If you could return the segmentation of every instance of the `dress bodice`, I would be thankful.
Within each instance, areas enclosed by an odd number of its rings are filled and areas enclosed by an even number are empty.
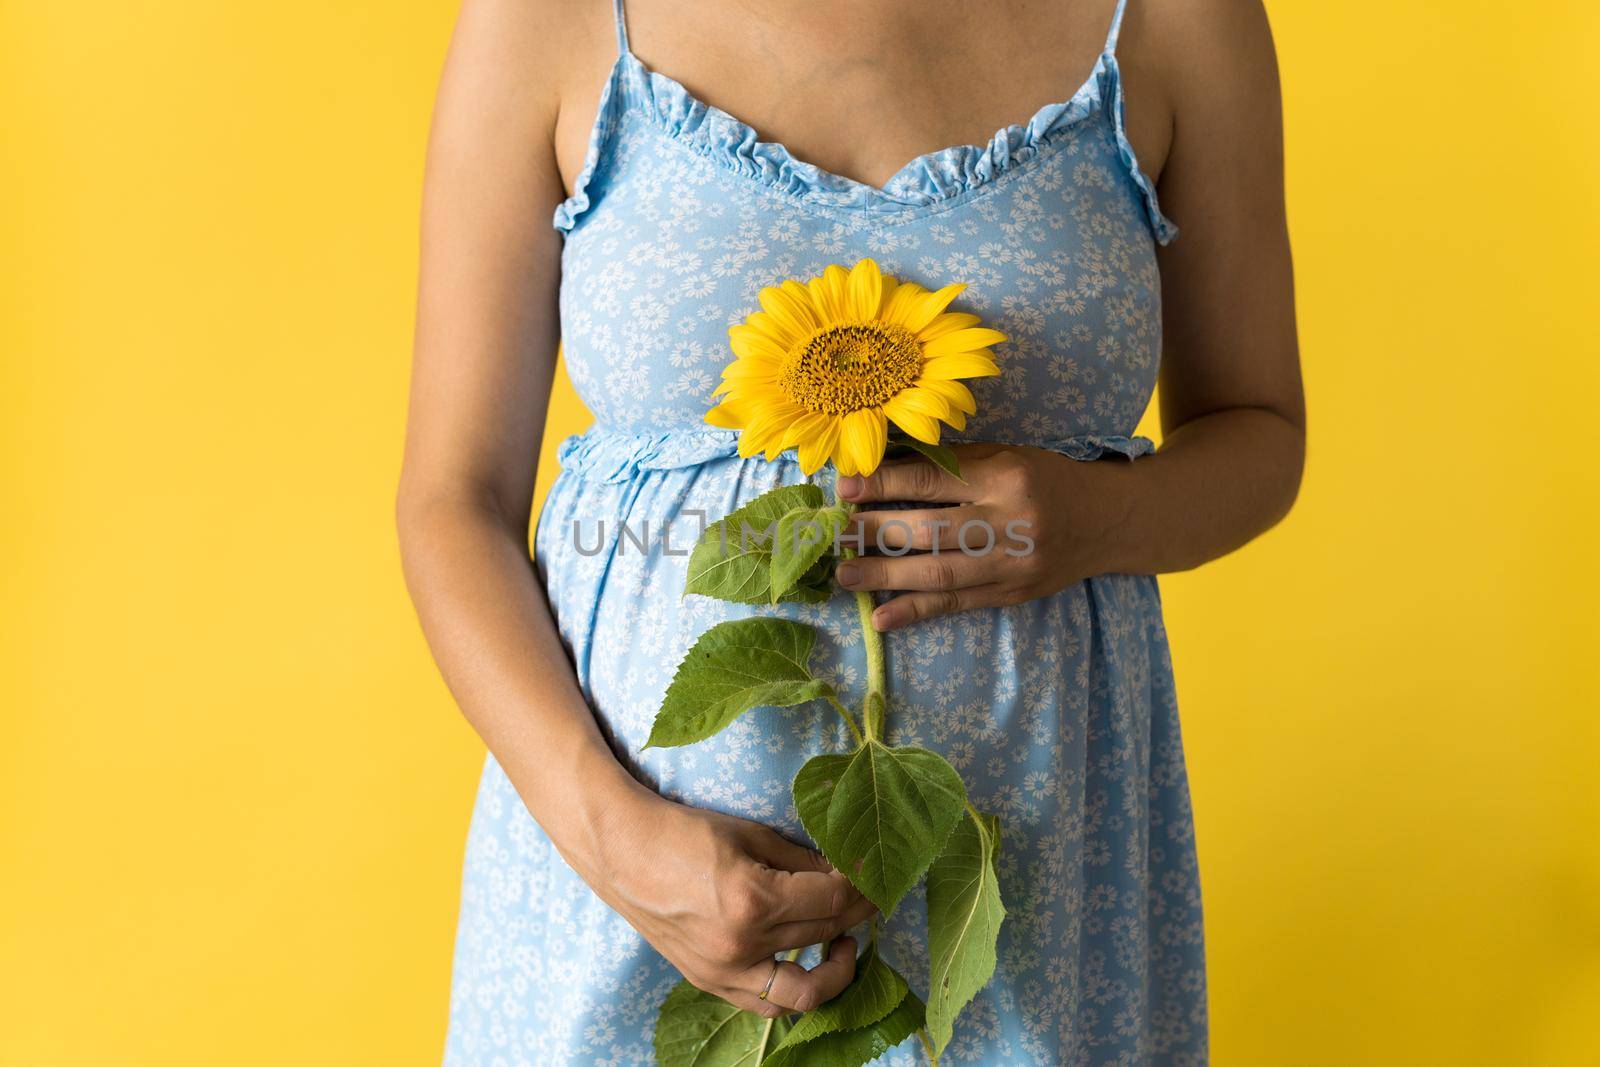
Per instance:
[[[1064,102],[1044,106],[1026,124],[999,130],[988,144],[952,147],[912,160],[882,187],[869,186],[807,164],[732,116],[700,101],[673,79],[647,69],[620,38],[619,56],[603,92],[584,167],[554,223],[565,236],[560,297],[561,330],[570,378],[602,429],[633,435],[700,431],[722,368],[732,359],[726,330],[757,309],[760,288],[872,256],[884,272],[934,289],[958,281],[969,286],[951,309],[976,313],[1010,338],[994,350],[1003,374],[972,384],[979,408],[959,438],[1030,444],[1132,433],[1154,387],[1161,342],[1160,291],[1154,248],[1176,236],[1126,137],[1115,27],[1088,80]]]

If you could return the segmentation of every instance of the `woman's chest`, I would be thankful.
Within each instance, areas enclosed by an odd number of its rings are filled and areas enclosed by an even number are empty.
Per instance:
[[[601,422],[652,430],[699,424],[730,354],[726,329],[761,308],[756,294],[765,286],[818,275],[829,265],[873,257],[886,273],[934,288],[957,281],[968,286],[952,309],[973,312],[1011,338],[995,350],[1002,376],[975,384],[980,414],[970,422],[966,437],[1036,443],[1087,433],[1131,433],[1153,389],[1160,348],[1159,280],[1147,221],[1108,131],[1090,121],[1058,140],[1037,145],[1012,168],[960,189],[992,156],[930,160],[956,169],[948,175],[916,174],[917,183],[950,181],[953,195],[921,210],[895,214],[825,206],[815,186],[790,196],[776,172],[758,181],[694,150],[693,141],[666,137],[648,121],[625,115],[615,135],[599,195],[567,241],[563,262],[562,322],[569,372],[585,401]]]
[[[1000,0],[994,3],[829,0],[803,5],[764,0],[733,6],[725,0],[629,0],[626,15],[632,47],[648,66],[672,76],[700,99],[747,122],[764,140],[782,143],[796,157],[869,186],[884,186],[909,160],[955,145],[983,144],[1000,128],[1023,121],[1045,103],[1066,98],[1095,66],[1115,6],[1113,0],[1063,4],[1049,0]],[[569,65],[556,141],[557,161],[570,190],[583,165],[588,127],[599,102],[598,88],[616,55],[605,34],[594,34],[591,55]],[[1140,157],[1155,165],[1165,158],[1167,122],[1157,121],[1154,92],[1136,101],[1141,124],[1134,132]]]

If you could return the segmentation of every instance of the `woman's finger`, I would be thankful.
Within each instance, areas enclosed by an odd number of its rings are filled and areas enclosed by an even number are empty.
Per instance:
[[[1002,606],[1006,603],[1002,586],[998,582],[964,588],[910,593],[892,599],[874,609],[871,619],[874,629],[883,632],[899,629],[920,621],[971,609]]]
[[[781,1016],[790,1013],[786,1007],[759,998],[756,992],[746,992],[743,986],[750,984],[746,972],[741,972],[735,980],[742,983],[741,987],[713,991],[717,995],[738,1009],[770,1018]],[[761,982],[765,984],[765,976],[772,973],[773,961],[765,960],[757,965],[761,970],[762,975]]]
[[[842,914],[822,919],[803,920],[776,925],[770,932],[770,950],[774,953],[813,944],[830,942],[877,914],[878,908],[868,900],[862,898],[849,907]]]
[[[793,872],[811,871],[827,873],[834,870],[821,853],[793,842],[769,827],[755,822],[747,822],[744,843],[752,857],[773,868]]]
[[[813,871],[793,872],[762,868],[766,887],[765,896],[771,901],[769,920],[772,926],[798,921],[841,918],[863,899],[857,889],[841,874],[836,871],[825,873]]]
[[[962,502],[973,499],[973,488],[948,474],[925,459],[885,462],[872,475],[840,477],[835,488],[840,499],[857,504],[870,502],[895,501]]]
[[[846,529],[851,537],[859,536],[859,549],[866,552],[947,550],[959,550],[963,544],[974,550],[981,549],[989,540],[990,524],[978,508],[965,506],[958,507],[859,512],[852,516],[852,523],[859,524]]]
[[[853,938],[842,937],[831,943],[829,958],[808,970],[796,963],[780,961],[774,974],[772,963],[761,961],[745,972],[736,988],[759,996],[763,989],[768,989],[765,1002],[787,1012],[806,1012],[833,998],[849,984],[855,973],[855,943]]]
[[[976,556],[957,551],[921,553],[899,557],[861,557],[840,563],[836,569],[836,579],[843,588],[854,591],[891,590],[904,591],[931,591],[952,590],[985,584],[996,580],[994,553]]]

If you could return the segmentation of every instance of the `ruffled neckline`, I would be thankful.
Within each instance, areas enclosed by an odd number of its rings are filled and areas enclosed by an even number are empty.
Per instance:
[[[1082,121],[1100,107],[1107,56],[1102,54],[1086,81],[1068,100],[1042,106],[1027,123],[998,129],[988,143],[951,146],[921,155],[905,164],[880,187],[834,173],[797,157],[781,142],[762,140],[756,130],[736,117],[697,98],[674,78],[649,69],[630,51],[619,58],[626,101],[675,139],[720,164],[790,195],[809,198],[831,207],[869,211],[891,211],[930,205],[972,191],[1033,156],[1055,134]]]
[[[985,145],[958,145],[930,152],[909,161],[880,187],[840,175],[798,158],[783,143],[762,140],[755,129],[736,117],[699,99],[677,80],[648,68],[630,49],[620,52],[603,91],[585,162],[571,196],[556,209],[555,228],[569,233],[591,205],[590,186],[605,160],[605,147],[626,113],[642,116],[674,141],[719,166],[780,193],[823,207],[884,216],[900,215],[955,201],[988,186],[1037,157],[1045,148],[1098,112],[1107,111],[1117,154],[1139,194],[1156,240],[1165,245],[1177,235],[1177,228],[1160,212],[1154,184],[1139,166],[1124,126],[1124,100],[1119,67],[1112,49],[1103,50],[1085,81],[1067,100],[1041,106],[1026,124],[1003,127]]]

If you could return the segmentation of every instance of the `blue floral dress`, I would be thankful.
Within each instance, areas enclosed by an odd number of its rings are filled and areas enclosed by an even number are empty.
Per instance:
[[[804,842],[788,786],[806,758],[847,744],[837,717],[820,704],[748,714],[713,739],[685,748],[643,750],[660,698],[688,646],[712,624],[756,610],[682,594],[689,547],[706,517],[715,520],[771,487],[803,478],[794,460],[739,459],[734,435],[701,422],[729,353],[725,331],[756,309],[759,288],[872,256],[887,273],[934,288],[959,280],[970,286],[954,305],[1005,331],[1000,377],[971,382],[980,408],[961,438],[1043,446],[1080,461],[1137,462],[1151,444],[1130,436],[1153,390],[1161,344],[1160,282],[1153,250],[1175,236],[1125,134],[1115,26],[1089,79],[1069,97],[981,145],[950,148],[915,159],[879,189],[815,168],[641,63],[629,50],[618,0],[619,56],[604,91],[583,171],[553,220],[565,237],[559,307],[568,369],[597,425],[561,446],[562,469],[538,522],[535,558],[578,679],[620,761],[667,797],[760,821]],[[1157,583],[1150,575],[1102,575],[1030,603],[936,619],[890,635],[891,741],[937,749],[961,771],[977,807],[1002,819],[1001,886],[1007,911],[995,978],[960,1018],[945,1064],[1202,1064],[1208,1055],[1201,905],[1183,750]],[[467,847],[445,1062],[452,1067],[649,1063],[655,1011],[679,975],[565,865],[491,757],[486,764]],[[851,599],[780,609],[822,631],[816,661],[841,690],[860,695],[866,676]],[[883,950],[916,987],[927,971],[923,900],[914,892],[884,925]],[[880,1061],[897,1065],[925,1062],[915,1040]]]

